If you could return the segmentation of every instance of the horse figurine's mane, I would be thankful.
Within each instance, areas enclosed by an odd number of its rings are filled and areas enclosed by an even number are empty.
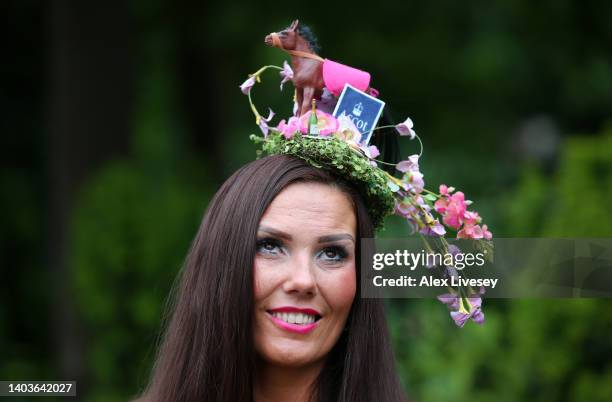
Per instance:
[[[308,42],[311,50],[313,53],[318,55],[320,53],[321,49],[317,38],[308,25],[300,24],[297,29],[298,35]]]

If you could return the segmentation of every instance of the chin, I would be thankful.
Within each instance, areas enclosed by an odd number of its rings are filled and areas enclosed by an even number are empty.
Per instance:
[[[271,364],[279,366],[295,368],[311,365],[322,361],[326,353],[321,353],[321,349],[312,345],[304,345],[304,342],[300,342],[287,340],[287,341],[280,341],[281,344],[265,345],[261,352],[262,358]]]

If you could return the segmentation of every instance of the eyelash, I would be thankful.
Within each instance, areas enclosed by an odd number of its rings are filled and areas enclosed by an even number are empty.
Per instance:
[[[257,240],[256,247],[257,252],[260,253],[260,252],[269,253],[272,251],[270,250],[266,250],[263,248],[267,245],[272,245],[280,249],[282,245],[282,243],[275,239],[271,238],[265,238]]]
[[[332,251],[336,254],[336,257],[331,259],[327,259],[326,261],[331,262],[341,262],[345,260],[347,258],[348,254],[345,248],[344,247],[336,246],[330,246],[325,248],[318,254],[321,255],[326,255],[327,252]]]
[[[345,247],[341,246],[329,246],[322,249],[316,256],[325,256],[327,252],[335,252],[335,257],[329,259],[325,259],[324,261],[331,264],[338,263],[345,261],[348,257],[348,253]],[[276,248],[281,249],[284,244],[276,239],[272,238],[265,238],[257,240],[256,247],[257,253],[267,255],[276,255],[277,251],[265,249],[266,246],[270,245]]]

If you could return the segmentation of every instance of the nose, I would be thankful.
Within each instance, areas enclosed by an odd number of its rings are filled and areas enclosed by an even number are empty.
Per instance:
[[[265,44],[270,45],[271,47],[273,40],[272,42],[272,38],[271,35],[267,35],[264,40]]]
[[[284,292],[300,295],[315,295],[317,292],[317,287],[315,273],[316,268],[308,253],[297,253],[291,261],[291,267],[289,267],[286,279],[283,285]]]

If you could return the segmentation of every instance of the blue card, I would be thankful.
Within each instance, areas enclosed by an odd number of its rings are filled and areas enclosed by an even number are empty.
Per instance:
[[[372,130],[375,128],[385,105],[384,102],[357,89],[346,83],[334,110],[333,116],[337,118],[343,113],[350,118],[360,132],[361,136],[360,144],[364,146],[368,145],[372,134]]]

